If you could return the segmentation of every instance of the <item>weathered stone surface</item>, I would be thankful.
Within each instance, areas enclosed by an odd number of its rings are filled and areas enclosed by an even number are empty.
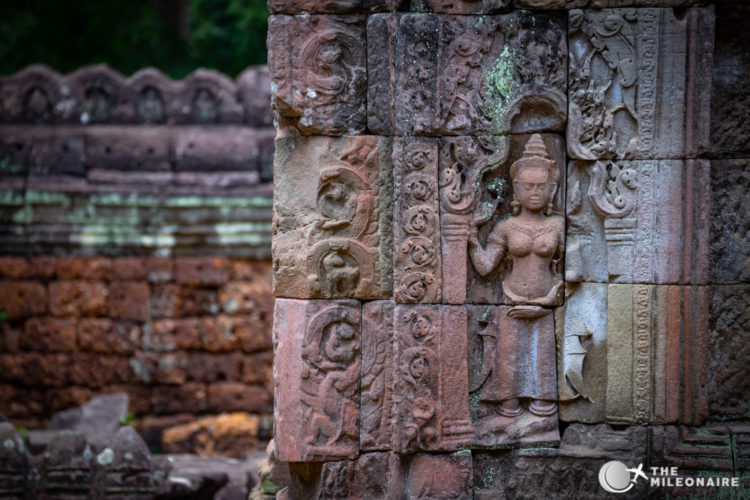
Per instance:
[[[706,118],[710,112],[711,81],[709,76],[712,62],[714,14],[712,8],[695,8],[678,18],[671,9],[607,10],[573,10],[569,12],[570,60],[568,88],[569,114],[567,133],[568,152],[573,158],[592,160],[608,158],[642,158],[646,159],[692,157],[706,153],[709,148],[709,127]]]
[[[345,16],[317,15],[298,17],[277,15],[269,18],[268,41],[272,98],[277,120],[281,126],[293,126],[306,134],[341,135],[363,133],[366,125],[366,102],[367,68],[365,38],[365,17],[358,15]]]
[[[253,171],[262,169],[262,147],[264,143],[271,141],[274,136],[274,131],[270,129],[257,130],[244,127],[191,127],[184,129],[177,129],[174,133],[174,162],[176,171],[207,171],[220,169],[226,171],[238,170],[243,171]]]
[[[88,442],[94,444],[103,445],[120,427],[128,412],[129,406],[129,396],[124,393],[97,396],[78,408],[67,409],[52,416],[49,426],[50,430],[70,430],[79,432],[85,435]]]
[[[558,384],[561,419],[566,421],[626,423],[664,423],[679,422],[694,425],[702,423],[707,415],[708,296],[706,287],[600,284],[583,283],[571,289],[565,307],[558,311],[557,330],[559,350],[558,364],[560,375]]]
[[[384,52],[383,56],[370,56],[377,72],[370,75],[368,84],[388,95],[393,94],[393,125],[388,123],[387,108],[371,113],[370,130],[376,133],[388,133],[394,129],[398,135],[445,135],[523,133],[548,130],[562,131],[566,114],[564,90],[567,47],[563,20],[555,13],[535,14],[520,11],[508,15],[471,17],[430,14],[402,14],[394,21],[391,15],[376,15],[370,22],[370,32],[377,37],[369,40],[369,52]],[[378,99],[374,104],[385,107],[385,101]],[[389,41],[395,29],[395,42]]]
[[[360,448],[365,451],[391,449],[393,400],[393,386],[395,373],[394,362],[394,301],[374,301],[363,304],[362,314],[362,347],[361,352],[362,360],[360,385],[361,389],[360,416]]]
[[[606,8],[635,7],[686,7],[705,4],[705,0],[515,0],[515,8],[542,9],[574,9],[587,7],[599,9]]]
[[[403,303],[440,303],[442,287],[439,210],[438,199],[438,144],[436,140],[426,139],[398,138],[394,146],[394,217],[395,223],[393,228],[394,248],[393,278],[394,282],[394,300]]]
[[[513,135],[509,141],[509,152],[504,160],[493,168],[486,168],[474,193],[475,210],[470,219],[462,214],[455,214],[463,201],[463,188],[472,185],[466,181],[461,185],[462,173],[481,167],[485,162],[472,163],[471,138],[444,141],[441,164],[444,224],[451,225],[465,221],[468,237],[467,289],[466,301],[477,303],[533,304],[547,306],[561,304],[563,291],[562,268],[565,239],[562,213],[564,184],[564,148],[559,135]],[[456,243],[445,241],[443,252],[452,260],[451,267],[459,267],[466,249],[458,248],[460,241],[456,237]]]
[[[257,448],[260,428],[260,419],[257,415],[253,415],[243,412],[235,412],[213,417],[205,417],[192,422],[179,425],[165,429],[162,434],[162,441],[164,445],[164,450],[169,453],[192,453],[204,456],[224,456],[240,458],[250,450]]]
[[[647,464],[648,450],[648,433],[646,427],[634,426],[617,431],[606,425],[591,426],[572,423],[564,432],[559,448],[520,449],[509,452],[490,452],[474,453],[474,499],[487,500],[501,498],[516,499],[549,498],[598,500],[606,495],[598,480],[598,473],[604,463],[613,460],[621,460],[629,466],[635,466],[639,463]],[[624,498],[643,498],[648,489],[648,483],[640,479],[632,491],[618,496]]]
[[[84,137],[80,130],[60,129],[43,126],[30,127],[4,126],[0,128],[0,160],[2,160],[1,173],[11,175],[18,175],[30,172],[43,175],[48,174],[79,176],[85,175],[84,161],[85,157]]]
[[[76,350],[76,324],[74,320],[46,317],[36,317],[28,319],[24,326],[24,333],[18,337],[18,347],[24,350],[29,350],[57,352],[72,352]],[[11,351],[11,346],[7,346],[7,352]]]
[[[568,282],[588,281],[621,283],[706,284],[708,280],[710,189],[711,181],[710,162],[703,160],[615,161],[602,160],[595,162],[573,161],[568,167],[566,277]]]
[[[475,436],[475,446],[493,448],[535,445],[553,445],[559,442],[557,410],[557,388],[554,317],[551,309],[533,308],[526,306],[470,306],[468,317],[469,371],[471,375],[469,400]]]
[[[17,281],[0,281],[0,303],[8,316],[11,319],[41,314],[45,313],[47,309],[47,291],[44,286],[37,282]]]
[[[326,2],[320,2],[312,0],[269,0],[268,5],[269,11],[274,14],[328,13],[337,14],[351,13],[355,14],[377,12],[397,9],[402,0],[337,0]]]
[[[361,305],[356,301],[309,301],[277,299],[274,317],[274,335],[275,357],[274,372],[275,388],[275,445],[280,460],[293,462],[353,459],[359,455],[359,430],[361,318]]]
[[[466,311],[463,307],[445,306],[425,306],[397,305],[394,314],[394,382],[393,435],[392,442],[393,450],[400,453],[419,451],[451,451],[465,447],[473,442],[473,431],[469,415],[468,394]]]
[[[719,284],[750,283],[750,160],[712,160],[711,165],[710,267],[710,282]]]
[[[277,297],[314,298],[350,298],[372,299],[389,297],[391,289],[392,255],[391,216],[391,148],[389,139],[366,136],[335,139],[322,137],[289,137],[278,139],[274,168],[279,179],[274,184],[274,291]]]
[[[121,127],[102,126],[89,129],[84,132],[85,156],[86,164],[95,167],[103,167],[113,170],[163,171],[170,171],[171,130],[163,128],[137,127],[129,127],[125,129]]]
[[[747,158],[750,154],[749,138],[750,134],[750,123],[745,118],[750,112],[750,91],[746,84],[750,74],[750,52],[743,41],[746,30],[745,20],[750,13],[750,6],[743,2],[716,2],[716,25],[721,28],[716,30],[713,71],[711,117],[711,153],[713,157],[724,158],[728,157]]]
[[[25,445],[23,440],[11,423],[5,421],[0,423],[0,440],[5,444],[0,449],[0,491],[5,496],[9,498],[23,498],[28,493],[29,489],[27,486],[31,469]]]
[[[709,286],[710,302],[710,312],[708,342],[708,383],[707,390],[710,416],[717,419],[740,418],[746,417],[750,411],[750,402],[747,397],[750,386],[750,285],[737,285],[733,286]]]
[[[318,499],[335,498],[359,499],[386,498],[426,498],[439,500],[456,499],[467,500],[471,498],[472,479],[472,454],[468,451],[461,451],[451,454],[426,454],[402,455],[380,452],[362,454],[357,460],[330,462],[323,464],[290,464],[291,482],[287,492],[288,498],[314,498]]]
[[[480,1],[470,0],[460,0],[456,1],[448,0],[410,0],[411,12],[419,12],[423,11],[439,13],[471,15],[474,14],[489,14],[499,10],[505,9],[511,5],[512,0],[484,0]]]

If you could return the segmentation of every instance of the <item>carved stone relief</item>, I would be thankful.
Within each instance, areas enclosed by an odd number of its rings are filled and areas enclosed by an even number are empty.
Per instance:
[[[365,91],[367,83],[367,67],[365,41],[365,16],[351,16],[315,15],[304,18],[280,15],[269,18],[269,70],[271,78],[272,101],[279,124],[292,126],[306,134],[339,135],[364,133],[366,121],[366,108]]]
[[[359,435],[361,320],[361,307],[357,301],[308,301],[277,299],[274,315],[274,344],[275,354],[274,377],[276,387],[275,406],[275,443],[280,460],[293,462],[308,461],[324,461],[356,458],[359,454]]]
[[[395,374],[394,361],[394,301],[374,301],[363,304],[362,321],[362,346],[361,401],[360,448],[366,451],[391,449],[393,398],[393,383]]]
[[[573,10],[569,12],[570,39],[568,92],[569,110],[568,131],[568,151],[573,158],[591,160],[610,158],[631,159],[692,157],[708,150],[709,130],[701,116],[708,116],[711,82],[704,74],[711,65],[710,56],[701,57],[708,52],[697,46],[712,42],[713,9],[691,9],[688,15],[678,19],[671,9],[645,9]],[[690,55],[686,65],[685,56],[686,49]],[[667,72],[658,68],[671,68]]]
[[[370,58],[372,73],[369,84],[390,96],[393,112],[390,123],[385,113],[370,114],[369,128],[376,133],[389,133],[393,130],[399,135],[465,135],[519,133],[549,130],[561,131],[564,125],[566,101],[564,93],[567,46],[563,20],[556,14],[546,13],[533,16],[529,13],[517,12],[502,16],[449,16],[434,14],[375,15],[369,22],[371,52],[385,48],[393,55]]]
[[[440,303],[442,283],[441,270],[440,233],[438,198],[438,145],[436,140],[401,138],[396,140],[394,147],[394,248],[394,298],[397,302],[408,303]]]
[[[557,329],[560,408],[560,418],[566,421],[626,423],[668,423],[677,422],[700,424],[708,414],[705,390],[707,358],[708,301],[706,287],[695,286],[624,285],[584,283],[573,287],[564,307],[558,311]]]
[[[583,8],[587,7],[596,9],[626,7],[686,7],[704,4],[703,0],[516,0],[515,4],[516,8],[561,9]]]
[[[568,282],[663,283],[704,284],[708,282],[708,258],[710,186],[710,163],[704,160],[621,161],[600,160],[595,162],[572,161],[568,170],[566,278]]]
[[[444,306],[417,306],[397,305],[394,314],[394,367],[393,450],[400,453],[419,451],[456,450],[472,443],[473,435],[468,409],[468,386],[466,332],[466,313],[463,308]]]
[[[391,272],[390,200],[391,196],[391,148],[389,139],[368,136],[337,138],[279,138],[276,143],[275,171],[283,176],[274,185],[275,210],[274,229],[274,285],[276,296],[303,298],[347,298],[375,299],[390,296]]]

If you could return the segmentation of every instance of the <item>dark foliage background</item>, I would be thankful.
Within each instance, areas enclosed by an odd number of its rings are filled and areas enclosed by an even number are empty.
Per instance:
[[[0,74],[10,74],[32,63],[43,63],[64,74],[86,64],[104,63],[127,76],[145,66],[155,66],[174,78],[181,78],[197,67],[214,68],[233,77],[249,65],[266,63],[265,37],[268,13],[265,0],[0,0]]]

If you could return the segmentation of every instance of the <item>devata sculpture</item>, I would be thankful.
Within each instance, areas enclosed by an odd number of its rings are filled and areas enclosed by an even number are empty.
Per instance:
[[[516,160],[510,168],[514,197],[512,204],[513,216],[496,224],[489,233],[486,245],[480,244],[475,226],[469,237],[469,253],[472,264],[480,275],[487,275],[503,263],[503,259],[509,259],[511,268],[502,284],[505,306],[496,307],[481,318],[483,346],[482,370],[473,390],[479,390],[479,401],[494,408],[496,415],[482,416],[476,426],[478,442],[489,446],[528,442],[527,435],[534,441],[555,440],[557,435],[556,404],[555,334],[552,309],[543,307],[557,305],[562,301],[563,284],[560,274],[565,242],[564,237],[565,225],[563,216],[551,214],[552,202],[559,180],[559,171],[555,162],[550,159],[541,137],[536,133],[529,140],[520,159]],[[527,403],[528,412],[524,412],[523,402]]]

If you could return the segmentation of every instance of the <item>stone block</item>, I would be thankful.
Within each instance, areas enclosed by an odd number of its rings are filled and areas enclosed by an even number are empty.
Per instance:
[[[57,281],[49,284],[49,312],[55,316],[104,316],[109,312],[107,303],[109,290],[105,284],[97,282],[77,281]]]
[[[218,318],[218,332],[225,338],[224,342],[218,339],[211,344],[215,347],[208,350],[220,350],[217,346],[225,346],[225,350],[241,348],[245,352],[254,352],[264,350],[271,349],[272,345],[271,340],[270,325],[266,322],[261,321],[257,315],[237,315],[233,316],[221,315]]]
[[[363,304],[362,314],[362,340],[361,353],[362,359],[360,388],[361,392],[360,413],[360,447],[363,451],[391,449],[393,426],[392,416],[393,404],[393,388],[395,372],[394,361],[394,301],[374,301]]]
[[[55,265],[55,270],[57,278],[61,280],[80,280],[103,281],[107,281],[111,278],[112,264],[112,259],[96,257],[91,258],[73,257],[64,257],[56,260]]]
[[[81,350],[85,351],[105,353],[130,354],[141,344],[141,329],[134,324],[126,322],[115,322],[108,318],[82,318],[77,322],[78,332],[78,344]]]
[[[693,158],[708,152],[711,85],[710,73],[712,65],[714,13],[712,8],[692,8],[679,18],[672,9],[645,8],[637,10],[573,10],[569,12],[569,49],[570,69],[568,85],[569,111],[567,143],[570,156],[576,159],[634,159]]]
[[[199,68],[188,75],[183,81],[176,94],[176,99],[172,106],[181,112],[175,119],[175,123],[210,124],[238,124],[242,123],[244,111],[237,98],[237,88],[233,80],[218,71],[203,68]]]
[[[270,388],[273,384],[273,376],[272,372],[273,362],[273,351],[264,351],[251,354],[243,354],[241,358],[241,381],[246,384],[258,384]]]
[[[468,388],[467,316],[465,308],[452,306],[397,305],[394,312],[394,351],[392,447],[395,452],[404,453],[419,451],[453,451],[467,446],[473,442],[473,429],[469,415]]]
[[[84,161],[85,155],[83,138],[81,133],[73,129],[63,127],[58,129],[40,126],[16,126],[0,126],[0,173],[13,175],[24,174],[28,172],[44,175],[50,174],[80,176],[85,175]]]
[[[241,353],[236,352],[225,354],[220,354],[196,352],[188,353],[187,360],[186,372],[189,379],[194,381],[210,383],[222,381],[240,381],[241,377],[242,362],[243,358]]]
[[[269,11],[273,14],[329,13],[334,14],[353,14],[368,13],[392,10],[396,10],[402,2],[402,0],[337,0],[334,2],[327,2],[323,3],[310,0],[270,0],[268,5]]]
[[[270,77],[267,65],[258,66],[250,66],[237,76],[236,83],[238,91],[238,95],[243,105],[245,112],[244,123],[249,127],[273,129],[273,114],[269,105],[271,98],[270,81]]]
[[[408,478],[405,482],[405,490],[404,497],[409,498],[426,498],[445,499],[452,498],[462,500],[468,500],[473,498],[472,488],[473,484],[473,467],[472,452],[465,450],[450,454],[418,454],[413,457],[409,467]]]
[[[17,280],[31,277],[31,265],[29,259],[22,257],[8,255],[0,257],[0,277],[4,278],[4,279]]]
[[[561,441],[558,428],[555,323],[551,308],[522,306],[468,306],[468,333],[469,370],[471,374],[469,399],[476,447],[489,448],[504,448],[520,446],[554,446]]]
[[[27,320],[24,326],[24,332],[19,338],[18,344],[21,349],[28,350],[46,352],[71,352],[76,350],[76,334],[77,326],[74,320],[49,317],[35,317]]]
[[[275,15],[270,17],[268,26],[269,70],[271,81],[272,100],[276,119],[281,126],[293,126],[305,134],[337,135],[360,134],[365,131],[367,106],[366,102],[367,68],[365,37],[365,16],[359,15],[342,16],[328,15],[293,16]]]
[[[438,189],[438,142],[432,139],[398,138],[394,145],[394,217],[395,223],[393,228],[394,248],[394,300],[403,303],[440,303],[442,286]]]
[[[43,314],[47,311],[47,291],[43,285],[37,282],[25,281],[0,281],[0,304],[7,315],[9,319],[13,319]]]
[[[620,424],[645,423],[682,423],[699,426],[707,417],[708,321],[708,288],[700,286],[627,285],[583,283],[571,289],[565,307],[557,311],[558,358],[560,414],[562,420],[592,423],[605,421]]]
[[[181,315],[180,310],[181,302],[180,297],[182,290],[182,286],[172,283],[162,285],[155,285],[150,291],[150,315],[152,319],[156,320],[164,318],[175,318]]]
[[[252,415],[242,412],[237,412],[223,415],[202,418],[193,422],[187,422],[163,430],[162,439],[165,453],[182,454],[188,453],[203,456],[220,456],[242,458],[248,451],[258,447],[258,436],[260,429],[260,418],[256,415]]]
[[[715,42],[711,104],[711,156],[717,158],[750,158],[750,145],[747,140],[750,135],[750,122],[744,118],[750,114],[750,91],[745,84],[750,76],[750,54],[743,42],[746,31],[746,25],[744,21],[750,13],[750,6],[745,2],[716,2],[716,25],[720,27],[715,34]]]
[[[130,282],[113,282],[109,296],[109,316],[116,319],[130,320],[142,322],[148,321],[150,316],[150,291],[148,283],[132,281]]]
[[[222,284],[226,281],[228,269],[228,260],[218,257],[181,257],[175,259],[174,276],[175,281],[179,284],[193,286],[218,286]]]
[[[95,389],[114,384],[124,384],[136,381],[138,377],[135,373],[135,367],[129,363],[129,359],[125,356],[97,353],[79,352],[72,355],[69,364],[64,367],[68,373],[71,384]]]
[[[92,168],[106,168],[107,170],[148,172],[153,171],[171,171],[170,159],[172,142],[172,129],[160,127],[144,127],[100,126],[87,129],[84,133],[85,155],[86,164]]]
[[[149,406],[151,411],[156,414],[169,414],[189,412],[192,413],[205,411],[208,407],[207,396],[207,389],[205,384],[194,382],[188,382],[180,385],[156,385],[151,389]]]
[[[181,352],[160,353],[144,352],[136,352],[134,356],[130,357],[128,360],[129,365],[136,379],[145,384],[157,383],[168,384],[181,384],[186,382],[187,378],[187,363],[188,365],[187,353]]]
[[[274,292],[277,297],[306,298],[341,298],[376,299],[390,296],[392,285],[392,238],[390,224],[392,213],[391,200],[392,182],[391,143],[389,139],[370,136],[340,138],[314,137],[279,138],[276,144],[274,195]]]
[[[564,19],[557,13],[533,14],[520,11],[500,16],[452,16],[432,14],[375,15],[369,22],[370,62],[375,69],[369,76],[370,96],[381,94],[374,102],[380,109],[371,111],[369,129],[374,133],[385,134],[395,130],[397,135],[467,135],[521,133],[562,130],[566,119],[566,101],[565,94],[567,50]],[[386,99],[391,95],[393,104],[389,106]]]
[[[260,386],[248,385],[237,382],[231,382],[227,381],[208,385],[207,391],[208,397],[208,407],[213,411],[218,412],[245,411],[253,413],[270,413],[273,405],[272,396],[269,389]]]
[[[704,0],[515,0],[515,8],[534,9],[566,9],[583,8],[587,7],[596,9],[611,8],[634,7],[687,7],[705,4]]]
[[[69,373],[71,358],[68,354],[58,353],[52,353],[22,352],[23,353],[5,354],[0,355],[0,375],[4,381],[11,382],[21,387],[63,387],[69,383]]]
[[[232,314],[238,313],[243,314],[247,314],[257,312],[264,312],[270,314],[273,308],[270,282],[263,280],[255,280],[250,282],[228,282],[218,291],[218,302],[225,313]]]
[[[175,170],[180,171],[214,171],[218,170],[229,171],[259,171],[261,164],[261,144],[264,138],[273,138],[273,130],[261,130],[244,127],[190,127],[174,131],[174,154]]]
[[[216,315],[220,310],[217,291],[213,289],[186,287],[181,287],[178,293],[179,314],[185,316]]]
[[[418,12],[422,11],[463,15],[473,15],[490,14],[500,10],[506,10],[511,6],[512,0],[484,0],[480,1],[464,0],[455,1],[449,0],[410,0],[411,12]]]
[[[708,282],[710,191],[711,182],[710,165],[707,160],[614,161],[601,160],[594,162],[573,161],[568,167],[566,277],[568,283],[581,281],[627,283],[685,284],[702,285]]]
[[[718,284],[750,283],[750,210],[750,160],[712,160],[711,165],[711,203],[710,226],[710,282]]]
[[[732,286],[709,286],[710,306],[710,313],[707,351],[708,361],[708,394],[709,414],[717,419],[740,418],[750,412],[750,402],[746,396],[750,388],[750,285],[736,285]]]
[[[356,458],[359,454],[360,389],[361,307],[357,301],[306,301],[287,299],[277,299],[274,318],[275,444],[279,460],[292,462],[313,461],[327,461]]]

